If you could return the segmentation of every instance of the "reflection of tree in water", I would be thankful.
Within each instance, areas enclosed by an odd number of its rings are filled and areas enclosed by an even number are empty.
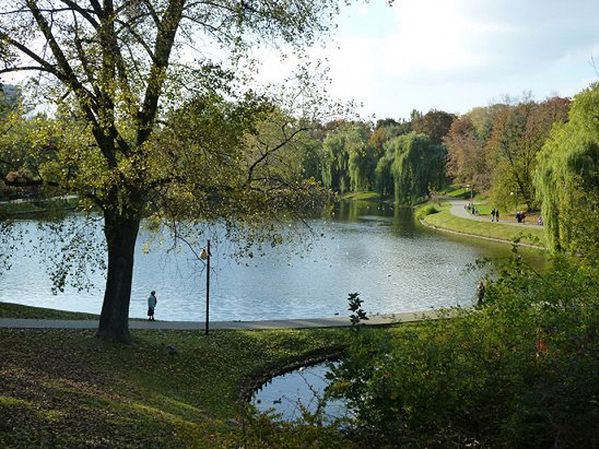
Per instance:
[[[281,391],[275,397],[268,399],[268,404],[259,398],[269,393],[264,391],[257,394],[254,400],[254,404],[263,404],[263,411],[272,412],[277,419],[289,421],[302,420],[320,424],[332,424],[341,419],[345,419],[351,416],[342,401],[328,398],[325,390],[329,383],[326,374],[328,370],[328,363],[309,367],[303,367],[297,370],[278,377],[273,378],[265,388],[275,388]],[[274,383],[279,383],[275,387]]]

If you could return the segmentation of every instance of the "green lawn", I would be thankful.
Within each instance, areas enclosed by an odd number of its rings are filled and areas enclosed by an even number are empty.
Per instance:
[[[518,228],[513,225],[498,223],[484,222],[466,219],[452,215],[450,211],[450,206],[446,205],[441,207],[439,212],[427,215],[422,220],[427,224],[439,228],[467,234],[504,240],[511,241],[520,236],[521,242],[538,246],[545,246],[545,237],[543,228]]]
[[[468,189],[464,187],[459,187],[461,188],[450,188],[449,190],[442,192],[441,193],[452,198],[462,198],[466,199],[469,198],[470,192]]]
[[[381,200],[380,195],[376,192],[368,191],[366,192],[353,192],[342,195],[340,199],[347,200],[352,200],[373,201],[377,201]]]
[[[126,346],[106,344],[96,339],[93,331],[73,330],[20,330],[0,329],[0,379],[0,448],[117,448],[122,449],[278,447],[350,447],[344,436],[326,429],[299,430],[288,424],[274,424],[263,420],[256,424],[245,412],[246,406],[242,396],[256,381],[288,364],[339,352],[349,330],[330,329],[258,331],[214,331],[207,337],[200,332],[184,331],[132,331],[134,345]],[[323,440],[324,433],[333,434]]]

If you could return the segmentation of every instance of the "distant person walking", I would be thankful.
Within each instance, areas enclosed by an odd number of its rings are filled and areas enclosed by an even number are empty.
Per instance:
[[[495,221],[498,222],[499,222],[499,215],[500,217],[499,211],[497,208],[495,211]]]
[[[496,214],[496,210],[493,208],[491,212],[492,220],[493,223],[495,220]]]
[[[148,310],[147,314],[150,321],[155,321],[154,317],[154,313],[157,302],[157,299],[155,295],[156,291],[151,291],[150,295],[147,300],[148,304]]]

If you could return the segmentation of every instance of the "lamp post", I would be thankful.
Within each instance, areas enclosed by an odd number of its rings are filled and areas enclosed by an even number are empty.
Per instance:
[[[518,208],[518,193],[517,191],[513,191],[509,193],[511,194],[509,195],[514,196],[515,200],[515,206],[514,213],[516,213]]]
[[[470,202],[472,202],[473,196],[473,185],[467,184],[466,186],[467,188],[470,192]]]
[[[211,257],[210,246],[210,239],[207,240],[207,246],[201,250],[200,259],[205,260],[207,264],[206,285],[206,300],[205,307],[206,305],[205,314],[205,335],[208,335],[209,331],[209,308],[210,286],[210,261]]]

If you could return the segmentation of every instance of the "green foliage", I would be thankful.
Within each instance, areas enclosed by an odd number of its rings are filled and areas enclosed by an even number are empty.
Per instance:
[[[391,155],[385,154],[378,160],[375,170],[375,185],[376,191],[380,193],[381,197],[388,197],[394,194],[394,185],[393,176],[391,170],[393,159]]]
[[[328,134],[323,143],[323,149],[322,178],[325,186],[339,192],[369,190],[372,185],[373,174],[376,163],[373,148],[367,145],[367,130],[362,126],[348,125]]]
[[[542,213],[549,241],[553,249],[570,251],[590,258],[599,259],[599,188],[599,84],[595,84],[574,97],[570,111],[568,122],[554,127],[550,136],[539,155],[539,167],[535,179],[537,194],[542,203]]]
[[[345,150],[345,140],[342,133],[328,134],[323,143],[322,179],[325,187],[332,189],[339,192],[343,193],[349,189],[349,181],[347,171],[347,153]]]
[[[455,318],[437,320],[414,326],[404,326],[385,332],[366,329],[352,338],[347,357],[335,371],[335,382],[330,394],[346,398],[357,414],[356,430],[358,437],[377,447],[450,447],[571,448],[590,447],[599,436],[595,420],[598,412],[599,386],[595,379],[599,368],[599,298],[596,293],[599,277],[597,267],[580,267],[578,262],[562,258],[555,259],[551,271],[539,274],[528,268],[517,255],[512,262],[499,270],[494,281],[487,285],[484,307],[479,311],[462,310]]]
[[[405,193],[400,195],[400,202],[411,202],[414,198],[426,195],[430,188],[435,188],[444,183],[444,167],[445,149],[440,145],[431,145],[429,141],[438,142],[445,135],[454,116],[441,111],[432,111],[424,116],[415,113],[412,121],[396,121],[392,119],[379,120],[375,128],[371,130],[371,124],[360,122],[337,122],[337,128],[329,131],[324,138],[321,165],[321,178],[325,186],[341,193],[361,191],[373,189],[383,197],[395,195],[398,191],[397,185],[399,177],[404,184],[402,188]],[[393,143],[400,136],[406,136],[412,131],[414,120],[418,121],[422,133],[429,133],[434,137],[425,137],[430,140],[423,145],[427,147],[426,151],[422,148],[415,151],[420,154],[407,162],[405,171],[400,166],[404,163],[398,160],[404,158],[409,159],[409,156],[399,156],[400,153],[412,153],[402,150],[398,152]],[[431,178],[437,177],[441,180],[422,180],[418,178],[426,169],[420,169],[424,166],[429,170]],[[417,157],[422,158],[416,164]],[[394,170],[392,166],[398,161]],[[410,192],[413,188],[418,192]],[[426,184],[423,188],[419,183]],[[405,144],[407,149],[411,144]],[[413,169],[417,164],[418,170]]]
[[[415,219],[420,220],[429,215],[435,214],[441,211],[440,210],[435,204],[427,204],[423,206],[418,208],[415,212]]]
[[[427,135],[411,133],[404,136],[395,137],[385,145],[386,153],[392,157],[391,172],[394,182],[394,191],[396,202],[413,204],[420,198],[427,196],[431,189],[439,190],[443,186],[445,179],[445,163],[446,151],[443,145],[432,144]]]
[[[350,320],[353,329],[359,329],[361,322],[368,319],[366,312],[362,308],[363,300],[359,297],[359,293],[355,292],[349,294],[348,299],[348,309],[351,313],[350,316]]]

